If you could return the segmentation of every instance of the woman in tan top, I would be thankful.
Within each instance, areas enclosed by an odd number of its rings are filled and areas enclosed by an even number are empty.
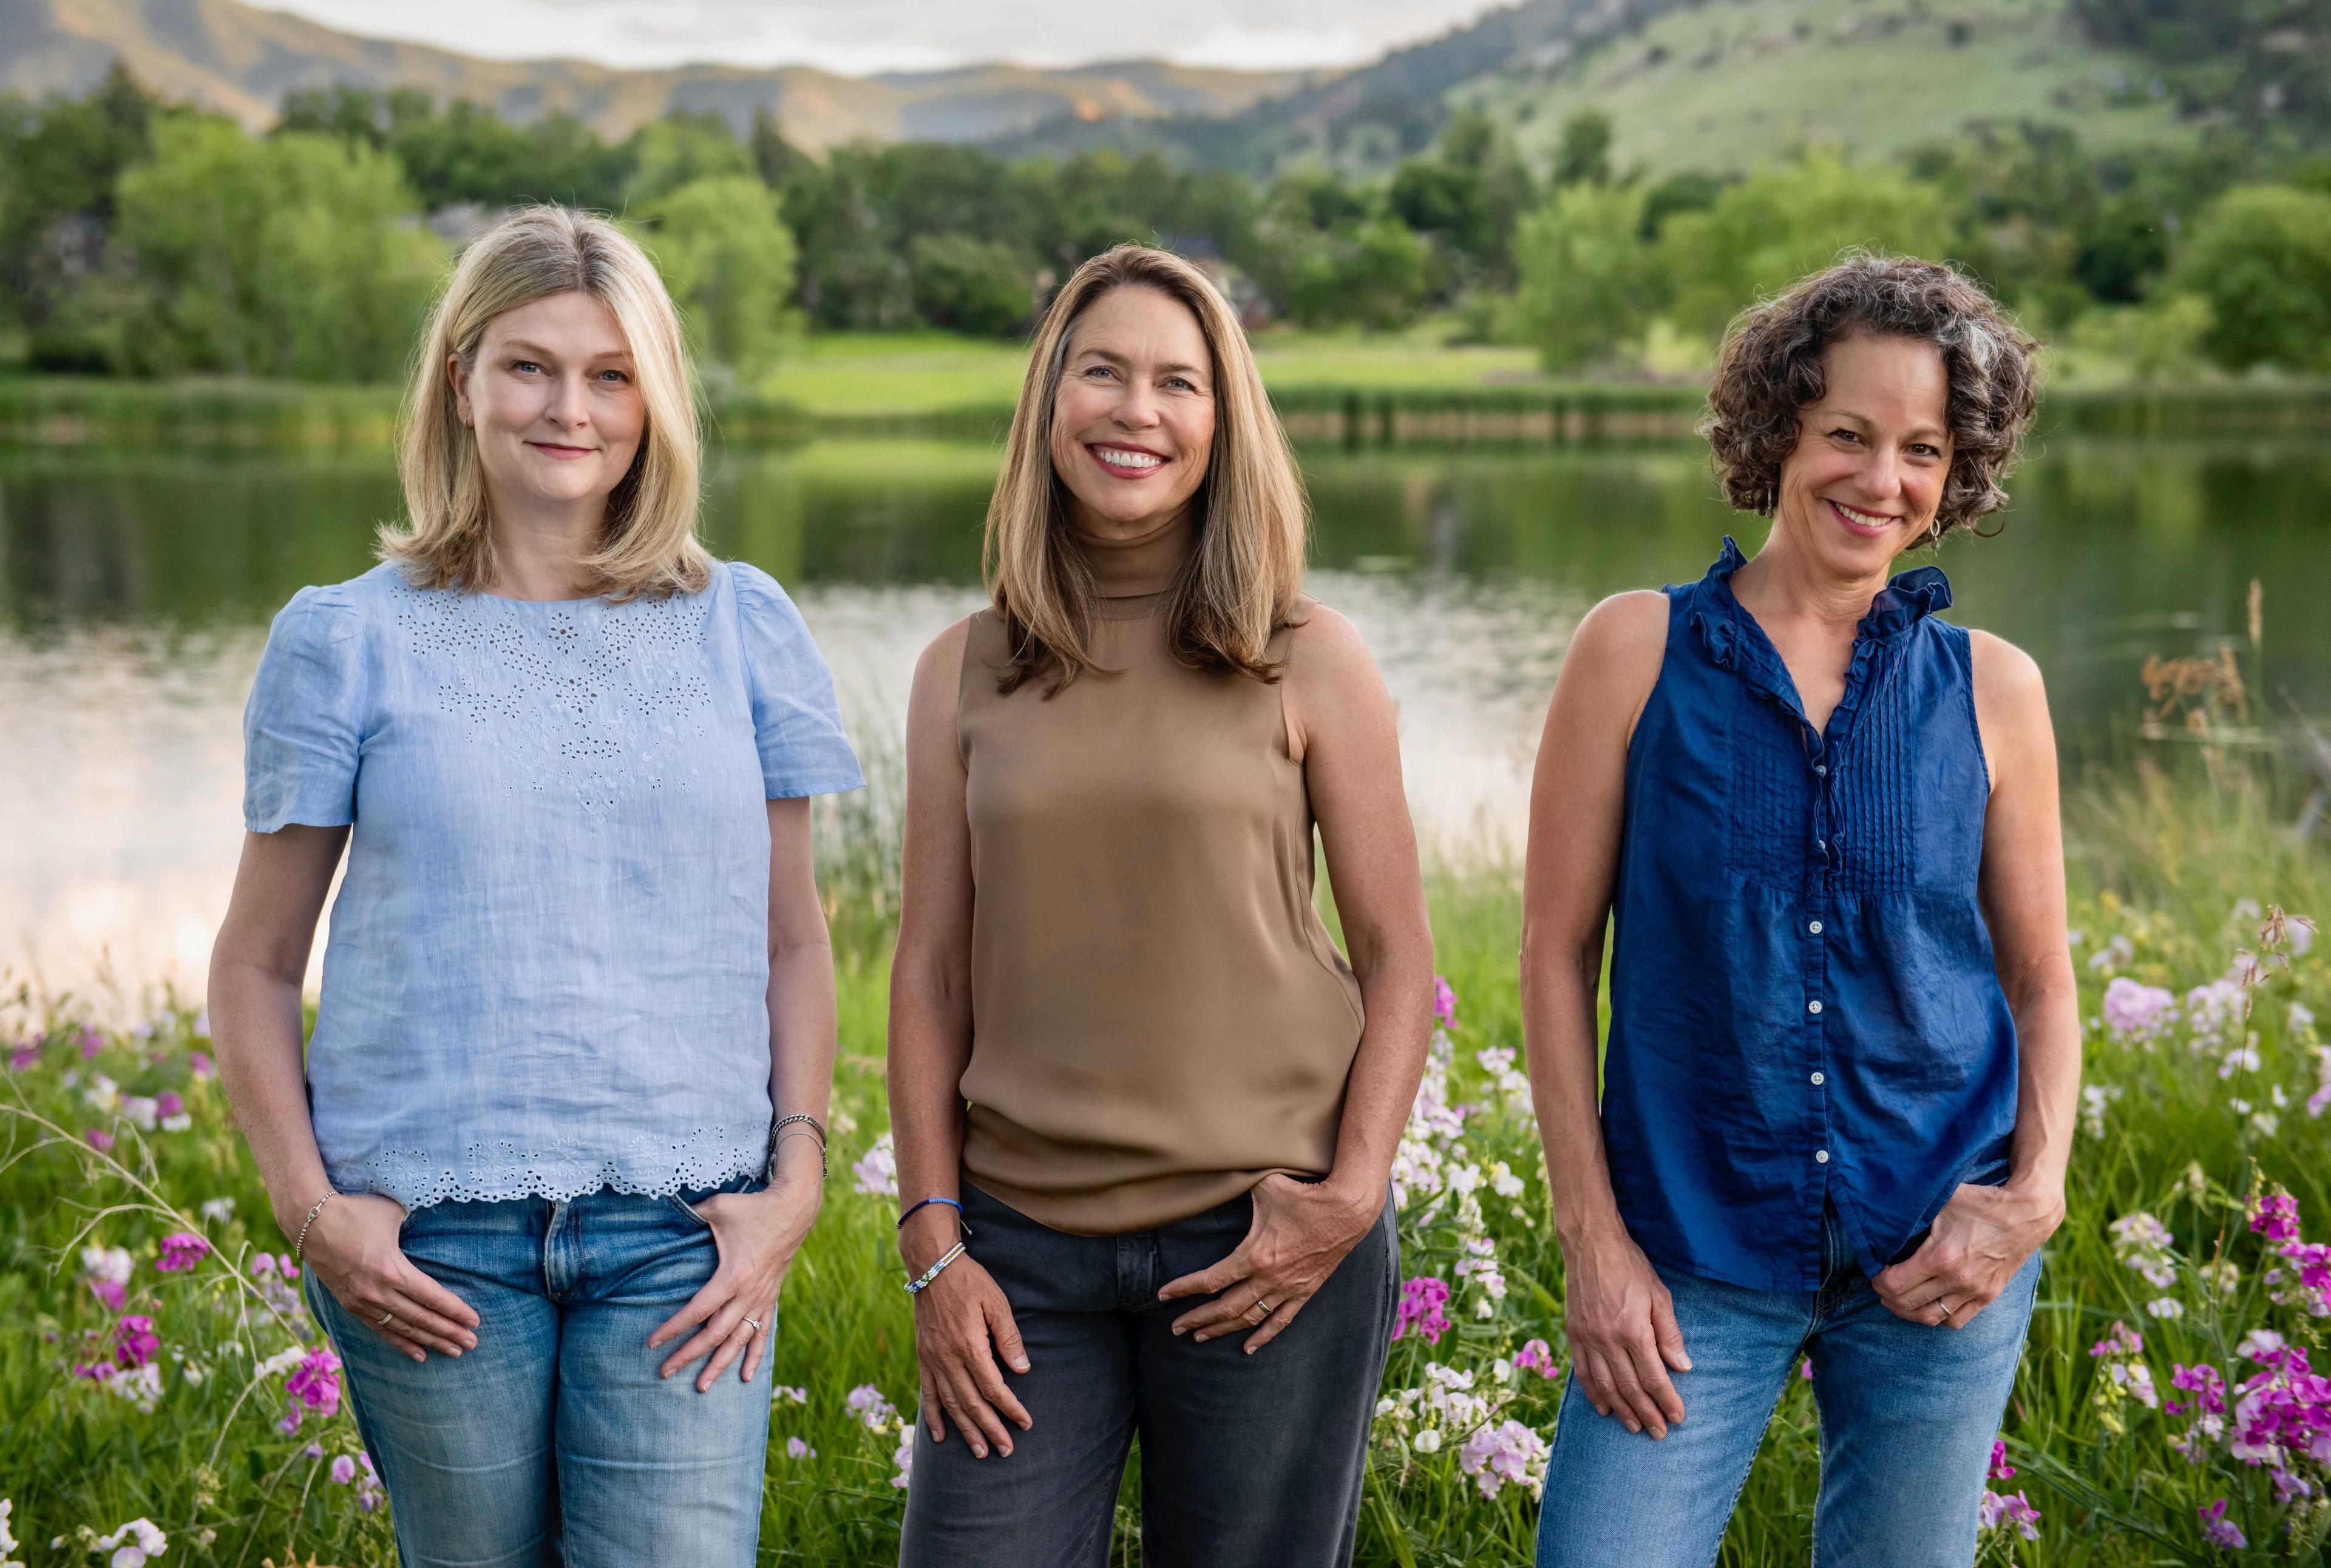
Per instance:
[[[947,630],[922,655],[909,707],[905,901],[892,984],[890,1092],[923,1392],[901,1562],[1033,1568],[1105,1563],[1125,1454],[1141,1436],[1145,1553],[1151,1564],[1341,1564],[1352,1554],[1370,1415],[1389,1341],[1398,1264],[1387,1174],[1422,1070],[1429,1021],[1431,946],[1389,697],[1349,622],[1299,594],[1306,521],[1300,483],[1236,320],[1203,273],[1166,252],[1127,245],[1087,263],[1060,292],[1039,333],[986,529],[994,606]],[[1352,960],[1337,952],[1313,906],[1316,824]]]

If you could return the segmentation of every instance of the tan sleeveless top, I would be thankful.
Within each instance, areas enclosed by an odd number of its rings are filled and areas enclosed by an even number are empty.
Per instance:
[[[991,609],[970,624],[956,714],[973,857],[972,1050],[959,1088],[969,1106],[964,1166],[973,1183],[1054,1230],[1094,1236],[1156,1227],[1228,1202],[1274,1171],[1317,1178],[1331,1171],[1346,1086],[1363,1024],[1359,986],[1314,909],[1313,820],[1302,765],[1291,755],[1280,685],[1188,670],[1167,652],[1161,609],[1194,537],[1186,520],[1116,546],[1079,537],[1102,593],[1093,652],[1108,675],[1081,677],[1048,699],[1040,680],[998,694],[1006,652],[1003,622]],[[1280,631],[1270,656],[1283,660],[1288,632]]]

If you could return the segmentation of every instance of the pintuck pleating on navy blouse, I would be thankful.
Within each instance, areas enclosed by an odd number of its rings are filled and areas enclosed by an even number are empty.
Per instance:
[[[1656,1267],[1752,1289],[1810,1291],[1821,1286],[1823,1207],[1833,1204],[1866,1274],[1908,1255],[1959,1183],[2004,1181],[2017,1102],[2017,1041],[1977,896],[1989,782],[1975,718],[1968,633],[1933,614],[1951,603],[1946,578],[1931,565],[1896,575],[1859,625],[1843,695],[1822,731],[1809,725],[1784,662],[1729,585],[1744,557],[1731,538],[1698,584],[1671,587],[1664,665],[1630,743],[1614,918],[1612,1003],[1603,1110],[1610,1170],[1622,1217]]]

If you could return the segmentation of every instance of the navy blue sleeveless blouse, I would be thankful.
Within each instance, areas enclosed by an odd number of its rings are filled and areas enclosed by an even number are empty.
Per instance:
[[[1959,1183],[2004,1181],[2017,1102],[2017,1041],[1977,898],[1989,780],[1977,731],[1968,634],[1931,613],[1951,603],[1946,578],[1931,565],[1895,575],[1859,626],[1842,698],[1822,732],[1809,725],[1784,660],[1729,587],[1743,556],[1731,538],[1700,583],[1671,587],[1664,665],[1630,743],[1615,898],[1611,1014],[1602,1112],[1611,1175],[1622,1221],[1656,1267],[1752,1289],[1810,1291],[1821,1286],[1823,1208],[1833,1205],[1866,1274],[1908,1255]]]

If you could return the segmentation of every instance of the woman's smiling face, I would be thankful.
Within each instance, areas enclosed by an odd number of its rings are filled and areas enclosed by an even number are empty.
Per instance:
[[[646,416],[627,340],[609,308],[586,293],[576,291],[547,297],[506,311],[487,323],[472,366],[449,365],[460,416],[474,433],[490,497],[501,505],[566,504],[605,499],[630,470],[644,434]]]
[[[1072,498],[1071,517],[1078,528],[1102,537],[1127,538],[1146,533],[1185,509],[1206,477],[1215,426],[1213,357],[1199,322],[1188,309],[1162,292],[1145,287],[1125,285],[1092,301],[1070,329],[1052,411],[1051,456],[1056,472]]]
[[[1938,349],[1927,341],[1858,333],[1832,343],[1823,355],[1824,396],[1800,411],[1797,445],[1783,465],[1774,521],[1812,561],[1840,577],[1860,578],[1882,574],[1897,556],[1926,536],[1939,508],[1954,450],[1947,425],[1948,375]]]

